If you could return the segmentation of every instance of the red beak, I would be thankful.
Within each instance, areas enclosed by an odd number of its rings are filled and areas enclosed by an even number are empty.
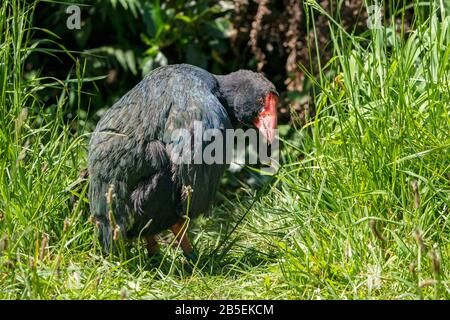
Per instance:
[[[278,97],[273,93],[268,93],[265,99],[265,106],[264,108],[253,121],[253,124],[258,128],[261,133],[269,143],[269,144],[273,142],[275,135],[277,127],[277,112],[276,105],[277,107]]]

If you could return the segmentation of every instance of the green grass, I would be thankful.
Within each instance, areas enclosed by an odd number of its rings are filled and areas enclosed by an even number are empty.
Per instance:
[[[449,211],[450,199],[450,16],[442,13],[441,1],[420,3],[416,0],[405,10],[414,14],[411,30],[384,21],[385,28],[370,30],[358,36],[347,33],[339,26],[338,18],[329,17],[333,37],[329,40],[336,56],[330,61],[320,63],[319,76],[310,78],[315,84],[313,98],[317,114],[302,125],[295,120],[289,135],[283,135],[282,166],[267,190],[252,202],[257,191],[245,185],[236,193],[224,193],[211,215],[192,222],[191,234],[201,258],[195,267],[188,266],[169,234],[162,234],[163,258],[158,264],[148,260],[142,242],[127,244],[123,255],[104,257],[95,236],[95,227],[90,223],[85,182],[78,172],[86,167],[86,148],[89,135],[75,119],[71,124],[64,121],[64,108],[68,100],[84,95],[82,83],[96,79],[83,79],[84,64],[74,59],[74,73],[66,79],[23,77],[25,58],[35,50],[45,50],[45,43],[34,41],[31,23],[32,8],[22,7],[20,1],[3,1],[0,10],[0,299],[185,299],[263,298],[268,299],[448,299],[450,295],[449,269],[450,241]],[[49,87],[60,89],[60,94],[52,105],[38,99],[38,91]],[[223,241],[249,207],[249,213],[213,257],[210,253]],[[312,18],[322,10],[312,1],[306,1]],[[401,20],[405,11],[400,5],[395,15]],[[432,15],[421,15],[423,5],[427,6]],[[298,66],[308,74],[308,67]]]

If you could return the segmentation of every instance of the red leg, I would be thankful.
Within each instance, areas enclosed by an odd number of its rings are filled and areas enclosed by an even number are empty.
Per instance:
[[[187,222],[185,219],[181,219],[170,228],[172,232],[175,236],[181,247],[185,255],[190,255],[193,251],[193,249],[187,236]]]

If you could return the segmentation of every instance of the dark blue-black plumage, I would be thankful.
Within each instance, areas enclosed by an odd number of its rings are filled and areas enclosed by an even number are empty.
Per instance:
[[[199,121],[204,129],[217,129],[222,131],[233,128],[241,123],[250,124],[264,106],[264,98],[268,92],[276,92],[273,84],[259,74],[243,70],[224,76],[217,76],[197,67],[185,64],[162,67],[154,70],[102,115],[92,136],[89,147],[89,173],[90,177],[89,194],[91,213],[99,224],[101,237],[106,250],[111,249],[111,241],[115,229],[120,231],[121,236],[131,238],[141,235],[153,235],[172,226],[186,211],[187,202],[185,189],[188,185],[192,190],[189,196],[189,215],[193,217],[208,210],[214,198],[221,177],[228,164],[175,164],[170,156],[172,150],[183,146],[187,141],[180,139],[172,141],[172,135],[175,129],[187,129],[192,132],[194,122]],[[206,147],[207,141],[201,147]]]

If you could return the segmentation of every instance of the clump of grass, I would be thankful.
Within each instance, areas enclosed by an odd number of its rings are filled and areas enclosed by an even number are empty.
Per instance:
[[[289,246],[284,240],[279,247],[285,250],[284,275],[303,298],[314,298],[318,289],[322,298],[449,298],[449,285],[444,274],[448,275],[448,270],[433,267],[433,262],[428,261],[426,253],[440,252],[443,261],[447,260],[449,253],[449,230],[448,220],[450,197],[449,179],[450,85],[450,17],[443,14],[444,10],[431,1],[429,5],[430,16],[421,21],[417,1],[411,6],[416,18],[415,23],[407,34],[399,23],[405,13],[405,7],[400,7],[390,22],[381,22],[385,25],[357,37],[347,33],[334,18],[329,17],[335,56],[321,71],[320,81],[310,77],[319,89],[314,98],[317,111],[315,119],[300,130],[303,147],[285,152],[287,165],[279,175],[280,194],[277,202],[293,208],[293,219],[298,227],[289,238]],[[326,14],[318,5],[309,1],[311,16],[318,12]],[[409,275],[408,266],[414,260],[416,264],[415,276]],[[432,291],[422,284],[432,278]],[[306,132],[312,126],[312,136]],[[300,155],[304,160],[296,160]]]
[[[185,263],[172,238],[162,233],[163,259],[156,264],[148,260],[142,243],[126,244],[120,255],[104,256],[96,237],[95,225],[88,219],[86,176],[81,172],[85,167],[87,134],[80,128],[74,131],[64,118],[64,110],[69,96],[81,96],[83,82],[94,80],[83,78],[84,65],[74,59],[74,74],[60,81],[37,76],[23,78],[24,60],[35,50],[46,50],[34,40],[31,19],[34,9],[20,1],[3,1],[0,5],[0,240],[0,298],[79,299],[285,298],[323,299],[408,298],[448,299],[450,295],[448,279],[450,190],[449,186],[450,78],[450,19],[438,2],[428,2],[429,16],[424,16],[418,2],[396,6],[395,19],[358,36],[350,34],[340,26],[338,17],[329,17],[335,56],[331,61],[319,64],[320,77],[313,77],[308,67],[300,66],[315,84],[313,99],[317,114],[304,125],[295,124],[295,137],[283,141],[282,168],[273,179],[270,190],[253,202],[256,191],[246,187],[237,195],[225,195],[211,216],[192,221],[194,242],[201,258],[194,267]],[[59,95],[52,105],[44,104],[35,93],[48,86],[58,88]],[[326,14],[314,1],[306,1],[310,21],[319,12]],[[407,10],[416,17],[408,32],[401,22]],[[216,248],[220,248],[220,259],[209,256]],[[250,207],[249,214],[240,222],[240,217]],[[221,244],[232,229],[226,243]]]
[[[62,257],[78,246],[90,247],[92,240],[83,210],[85,187],[77,194],[80,198],[71,211],[70,201],[72,186],[78,183],[78,170],[83,167],[85,151],[83,145],[85,140],[83,136],[72,132],[69,125],[63,120],[64,108],[68,98],[70,79],[62,81],[36,76],[24,80],[24,61],[35,50],[44,50],[30,38],[33,31],[31,22],[34,6],[26,4],[22,1],[3,1],[0,6],[1,15],[0,20],[0,80],[0,142],[1,146],[0,165],[0,233],[7,237],[8,245],[0,254],[0,276],[2,280],[1,298],[41,298],[48,297],[49,283],[55,280],[55,270],[61,267]],[[60,93],[53,106],[44,105],[37,96],[37,92],[46,87],[58,88]],[[81,79],[82,68],[79,63],[74,63]],[[64,220],[71,221],[71,226],[64,227]],[[80,85],[76,91],[82,91]]]

